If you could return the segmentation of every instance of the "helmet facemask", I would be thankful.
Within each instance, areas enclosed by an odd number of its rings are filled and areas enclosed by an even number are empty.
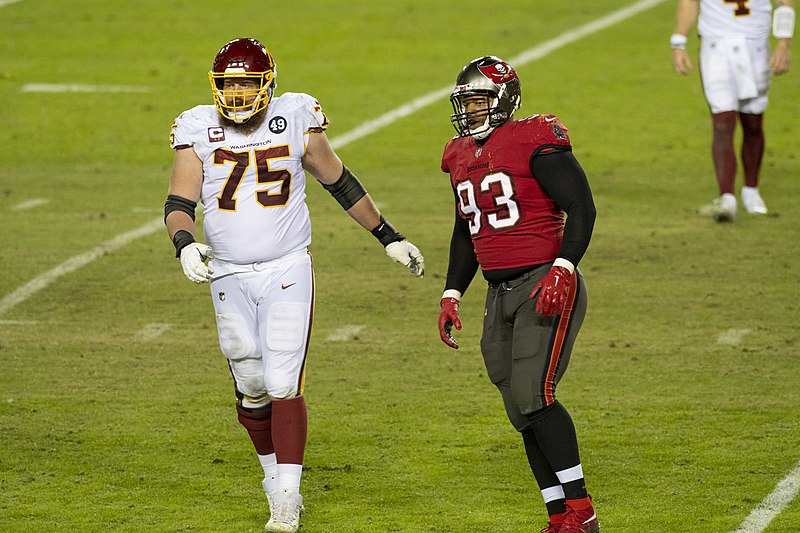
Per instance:
[[[215,105],[223,116],[236,123],[243,123],[259,112],[266,108],[272,97],[274,86],[274,71],[258,72],[247,72],[242,69],[229,68],[224,72],[220,73],[211,71],[209,74]],[[232,86],[234,81],[245,82]]]
[[[471,91],[465,91],[460,93],[453,93],[451,100],[454,112],[451,116],[451,122],[460,136],[471,136],[481,140],[486,138],[496,127],[505,123],[509,117],[508,113],[498,108],[499,99],[492,93],[479,93]]]

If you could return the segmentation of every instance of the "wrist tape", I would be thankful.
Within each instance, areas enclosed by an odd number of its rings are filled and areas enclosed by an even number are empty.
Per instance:
[[[671,35],[670,40],[670,47],[673,49],[679,48],[681,49],[685,49],[688,40],[686,35],[676,33]]]
[[[793,37],[795,18],[795,12],[793,8],[785,5],[781,5],[774,10],[772,20],[773,24],[772,29],[774,37],[780,39]]]
[[[406,238],[401,234],[387,221],[381,216],[379,225],[371,231],[372,235],[376,237],[383,246],[385,247],[394,242],[402,241]]]
[[[190,244],[195,242],[195,238],[188,231],[182,230],[178,230],[173,236],[172,240],[174,245],[176,249],[176,258],[180,258],[181,253],[182,249]]]

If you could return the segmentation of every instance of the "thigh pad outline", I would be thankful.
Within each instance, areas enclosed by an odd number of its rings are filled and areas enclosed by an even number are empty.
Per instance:
[[[245,320],[238,313],[216,314],[221,351],[229,361],[237,390],[244,395],[249,404],[256,405],[263,401],[266,395],[263,366],[262,360],[257,354],[255,342],[247,327]]]
[[[270,305],[268,310],[266,334],[267,347],[272,351],[281,352],[295,352],[302,349],[306,338],[306,330],[308,323],[309,306],[305,303],[299,302],[277,302]]]

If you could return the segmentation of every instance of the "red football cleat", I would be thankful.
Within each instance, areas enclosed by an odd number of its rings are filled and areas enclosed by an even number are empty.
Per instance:
[[[540,533],[560,533],[562,525],[568,513],[564,512],[564,513],[557,514],[550,516],[547,527],[543,528]]]
[[[560,533],[600,533],[600,525],[595,512],[592,506],[585,509],[579,509],[571,508],[568,504],[568,509],[566,518],[557,530]]]

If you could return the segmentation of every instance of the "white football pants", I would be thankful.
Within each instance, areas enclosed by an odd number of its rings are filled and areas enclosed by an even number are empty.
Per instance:
[[[303,393],[305,364],[313,314],[314,294],[313,270],[310,254],[305,249],[274,260],[243,265],[212,260],[214,275],[210,286],[216,317],[220,347],[228,362],[243,407],[254,408],[264,406],[272,399],[288,399]]]
[[[766,109],[768,101],[767,95],[771,80],[769,65],[770,48],[768,40],[763,41],[733,36],[723,38],[703,37],[700,42],[700,69],[705,97],[713,113],[736,111],[749,114],[763,114]]]

